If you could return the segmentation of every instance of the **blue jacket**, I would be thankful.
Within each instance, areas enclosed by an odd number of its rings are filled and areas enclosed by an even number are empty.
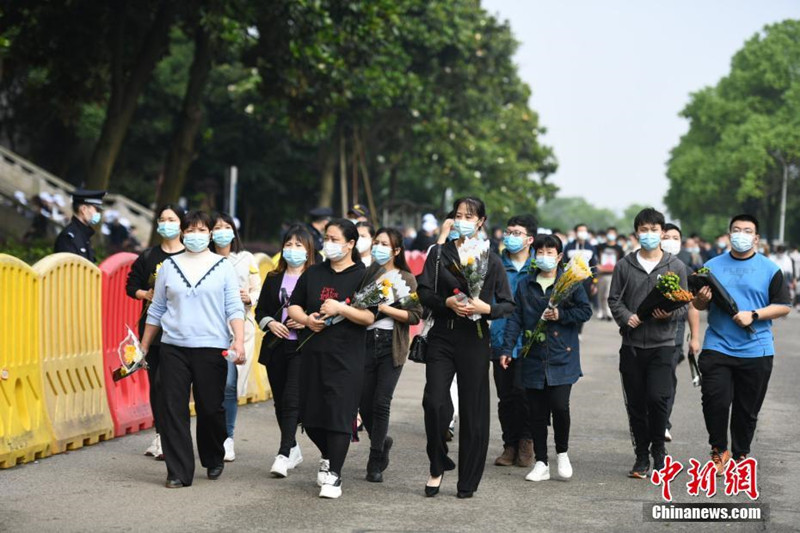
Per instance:
[[[546,341],[542,343],[534,343],[526,358],[522,359],[522,385],[526,388],[543,389],[545,385],[555,386],[575,383],[582,375],[580,364],[579,343],[578,337],[580,324],[589,320],[593,313],[585,290],[581,284],[567,300],[558,306],[559,320],[555,322],[548,322],[546,328]],[[553,285],[544,292],[536,280],[539,273],[538,269],[534,269],[526,278],[519,283],[515,292],[516,310],[507,320],[501,354],[518,357],[514,349],[525,330],[533,331],[542,314],[546,309],[553,290]],[[559,268],[556,280],[564,272]]]
[[[508,252],[504,250],[500,256],[509,281],[511,293],[515,295],[519,281],[525,278],[529,273],[531,261],[533,254],[528,258],[521,270],[517,271],[510,258]],[[491,354],[492,359],[498,359],[502,354],[502,349],[504,338],[504,332],[508,318],[494,319],[491,324],[490,330],[492,351]],[[522,345],[521,339],[514,348],[514,358]]]

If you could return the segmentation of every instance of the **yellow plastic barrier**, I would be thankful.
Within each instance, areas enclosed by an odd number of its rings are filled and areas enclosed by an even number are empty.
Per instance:
[[[0,254],[0,468],[9,468],[21,463],[33,461],[50,455],[53,437],[42,394],[42,376],[39,360],[39,280],[34,271],[25,263],[11,256]]]
[[[240,405],[249,402],[256,402],[265,401],[272,398],[272,393],[267,376],[266,368],[262,365],[258,364],[254,364],[248,378],[247,392],[246,396],[239,399]],[[259,267],[262,283],[270,271],[274,270],[276,263],[272,258],[262,253],[256,253],[254,256]],[[260,353],[261,345],[264,334],[258,328],[256,335],[253,357],[258,357]]]
[[[60,252],[47,257],[34,264],[33,269],[40,278],[40,298],[41,328],[40,362],[43,374],[46,405],[54,436],[52,453],[59,453],[113,438],[113,425],[108,406],[103,374],[101,319],[101,272],[96,266],[79,256]]]

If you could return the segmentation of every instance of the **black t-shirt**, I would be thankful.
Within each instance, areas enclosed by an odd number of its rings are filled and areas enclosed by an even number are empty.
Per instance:
[[[149,248],[142,252],[133,264],[127,278],[126,287],[126,292],[128,296],[135,299],[137,290],[143,290],[147,291],[154,288],[158,270],[163,262],[170,257],[183,253],[183,250],[172,253],[165,252],[160,245]],[[145,322],[150,301],[142,299],[142,313],[140,317],[138,325],[140,340],[143,334]],[[160,341],[160,332],[151,344],[158,344]]]

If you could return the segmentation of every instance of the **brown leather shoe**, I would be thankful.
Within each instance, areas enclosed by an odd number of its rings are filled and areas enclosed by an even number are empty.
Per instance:
[[[496,458],[494,464],[498,466],[513,466],[515,462],[517,451],[516,447],[511,445],[504,445],[504,451],[500,456]]]
[[[516,461],[516,465],[520,467],[530,468],[534,464],[533,449],[533,443],[531,439],[523,439],[519,441],[519,446],[518,455]]]

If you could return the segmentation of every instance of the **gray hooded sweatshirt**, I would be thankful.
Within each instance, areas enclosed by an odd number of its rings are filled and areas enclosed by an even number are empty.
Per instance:
[[[627,324],[630,318],[657,283],[659,275],[674,271],[680,278],[680,286],[687,290],[687,270],[685,264],[674,255],[664,252],[661,260],[649,275],[637,260],[638,251],[628,255],[618,262],[614,269],[608,299],[608,305],[616,322],[620,327],[623,345],[644,349],[675,346],[677,324],[687,316],[687,305],[673,312],[669,320],[648,319],[636,328],[630,328]]]

